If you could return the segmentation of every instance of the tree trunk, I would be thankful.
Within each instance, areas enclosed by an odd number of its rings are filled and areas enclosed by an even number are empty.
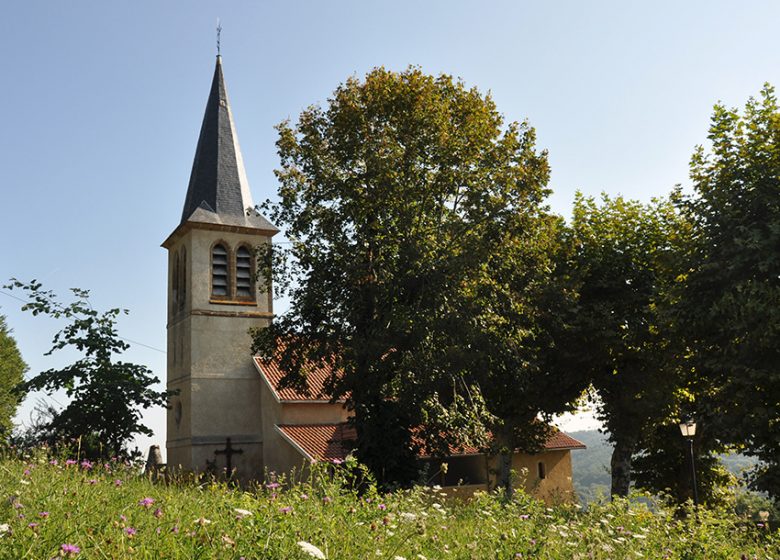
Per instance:
[[[616,441],[611,458],[611,495],[624,497],[628,496],[631,479],[631,462],[635,444],[631,441]]]
[[[514,491],[511,472],[514,443],[510,432],[503,430],[499,430],[496,436],[496,443],[498,444],[499,458],[498,487],[504,489],[504,496],[506,500],[512,500]]]

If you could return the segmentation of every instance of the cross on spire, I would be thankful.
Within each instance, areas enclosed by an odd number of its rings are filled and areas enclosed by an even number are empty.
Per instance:
[[[217,56],[221,56],[221,33],[222,29],[221,24],[219,18],[217,18],[217,26],[216,31],[217,33],[216,38],[217,52]]]

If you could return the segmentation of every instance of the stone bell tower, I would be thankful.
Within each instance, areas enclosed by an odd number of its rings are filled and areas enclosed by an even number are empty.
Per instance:
[[[255,247],[269,243],[278,230],[254,210],[223,77],[221,57],[218,56],[180,223],[162,245],[168,253],[167,388],[179,392],[171,400],[167,418],[167,463],[172,468],[200,471],[212,467],[219,471],[229,465],[236,469],[236,476],[244,480],[262,476],[263,450],[260,398],[261,380],[253,366],[249,328],[267,326],[272,319],[272,297],[256,274]],[[233,453],[225,454],[227,438],[231,439]]]

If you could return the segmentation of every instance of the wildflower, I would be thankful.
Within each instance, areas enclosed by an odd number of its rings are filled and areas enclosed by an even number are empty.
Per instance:
[[[416,515],[412,513],[403,512],[399,515],[403,521],[414,521],[417,517]]]
[[[397,555],[396,555],[393,560],[405,560],[407,559],[401,556]]]
[[[269,489],[275,489],[280,487],[280,484],[277,482],[271,482],[273,483],[266,484],[266,488]]]
[[[383,511],[386,510],[386,505],[383,503],[382,503],[378,505],[378,509]]]
[[[44,518],[44,519],[49,517],[49,512],[45,511],[39,512],[39,517]]]
[[[288,514],[291,513],[293,508],[291,506],[287,506],[285,507],[281,507],[279,511],[284,514]]]
[[[174,525],[171,529],[171,533],[176,534],[180,533],[179,532],[179,529],[177,525]]]
[[[330,497],[326,496],[323,498],[323,502],[325,503],[329,503],[333,500]]]
[[[530,515],[526,514],[523,514],[518,517],[522,520],[526,520],[530,518]]]
[[[155,499],[148,497],[146,497],[141,500],[137,503],[141,506],[148,509],[149,508],[155,503]]]
[[[35,522],[32,522],[28,524],[28,528],[35,530],[39,525],[39,524]]]
[[[17,501],[13,504],[14,509],[21,509],[24,507],[22,503]]]
[[[330,461],[335,465],[339,465],[344,463],[343,462],[341,459],[335,458]]]
[[[196,519],[193,523],[197,525],[203,526],[207,525],[211,523],[211,521],[203,517],[199,517],[201,518]]]
[[[153,514],[156,518],[161,518],[163,515],[163,510],[162,512],[161,508],[156,508]]]
[[[87,482],[91,485],[96,485],[98,481],[95,479],[91,479]]]
[[[317,547],[314,545],[305,541],[298,541],[297,543],[300,548],[311,557],[321,560],[325,560],[326,558],[325,554]]]
[[[0,524],[0,536],[10,532],[10,525],[6,523],[7,524]]]
[[[236,542],[227,535],[225,533],[221,538],[223,544],[227,547],[234,547]]]
[[[114,484],[116,487],[120,487],[123,483],[122,480],[118,479],[117,478],[114,482]]]
[[[22,479],[20,482],[23,485],[30,485],[30,481]]]
[[[124,529],[124,530],[127,535],[132,538],[133,536],[137,534],[137,530],[135,528],[131,527],[128,527]]]
[[[85,459],[81,462],[80,466],[86,470],[90,470],[93,468],[93,464],[90,460]]]
[[[26,476],[30,476],[31,472],[30,469],[26,469],[23,471],[23,475]]]
[[[51,459],[53,460],[49,461],[49,464],[53,466],[57,466],[58,464],[58,460],[56,459]]]
[[[304,493],[300,495],[301,500],[308,500],[309,498],[310,497],[306,494]]]
[[[125,522],[127,518],[126,517],[126,516],[122,514],[121,513],[119,517],[122,522]]]
[[[77,464],[77,461],[72,459],[69,459],[65,461],[65,465],[68,466],[74,465]]]
[[[80,553],[81,549],[76,545],[66,543],[61,545],[61,553],[64,555],[74,556]]]
[[[251,511],[244,509],[238,508],[234,508],[234,512],[237,514],[237,518],[240,519],[244,517],[252,516],[253,515]]]

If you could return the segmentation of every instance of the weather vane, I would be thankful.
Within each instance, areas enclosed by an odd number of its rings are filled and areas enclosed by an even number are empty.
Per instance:
[[[222,29],[221,24],[219,18],[217,18],[217,29],[216,27],[217,34],[217,38],[216,42],[217,46],[217,56],[221,56],[221,33]]]

